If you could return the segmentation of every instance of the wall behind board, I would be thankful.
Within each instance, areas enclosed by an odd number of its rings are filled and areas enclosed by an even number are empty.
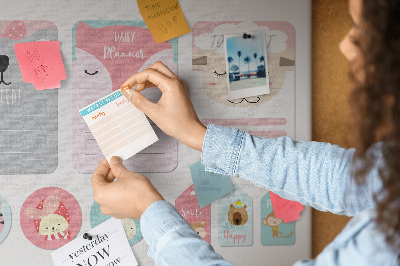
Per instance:
[[[348,138],[350,121],[350,108],[348,102],[349,96],[351,89],[351,85],[347,77],[350,65],[345,58],[340,52],[338,44],[347,33],[351,27],[351,19],[348,13],[348,0],[342,0],[335,1],[325,0],[312,0],[312,12],[313,16],[312,23],[313,31],[312,46],[313,50],[312,61],[313,65],[312,76],[312,84],[313,88],[312,97],[312,137],[314,141],[328,142],[334,144],[347,148],[353,147],[354,143]],[[314,259],[323,250],[325,246],[331,242],[349,221],[349,217],[322,212],[313,209],[312,220],[313,225],[312,230],[312,255]]]

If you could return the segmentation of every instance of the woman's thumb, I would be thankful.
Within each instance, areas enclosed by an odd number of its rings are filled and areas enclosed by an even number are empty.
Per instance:
[[[124,89],[123,92],[124,96],[128,99],[129,99],[132,104],[141,111],[145,113],[145,114],[149,116],[148,113],[152,108],[151,107],[155,104],[151,102],[144,96],[139,92],[132,89]]]
[[[117,156],[113,156],[110,160],[110,167],[112,172],[117,179],[122,177],[123,176],[123,172],[127,171],[126,167],[122,164],[122,160],[118,157]]]

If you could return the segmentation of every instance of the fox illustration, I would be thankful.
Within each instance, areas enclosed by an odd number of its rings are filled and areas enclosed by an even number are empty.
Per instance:
[[[149,30],[143,27],[136,26],[134,21],[128,22],[123,25],[115,25],[96,27],[89,23],[79,21],[76,25],[75,34],[76,44],[74,48],[74,60],[72,64],[73,80],[73,99],[72,103],[73,111],[72,125],[73,137],[72,141],[73,165],[76,170],[81,173],[92,173],[97,166],[97,162],[104,157],[96,141],[79,112],[79,110],[116,90],[120,88],[121,84],[133,74],[144,70],[156,62],[161,61],[170,68],[172,72],[177,73],[177,44],[168,41],[157,45]],[[177,165],[177,141],[164,133],[151,121],[150,122],[159,139],[157,143],[148,147],[126,161],[127,166],[137,172],[171,172]],[[143,95],[151,101],[158,101],[162,95],[158,88],[150,88],[143,91]]]

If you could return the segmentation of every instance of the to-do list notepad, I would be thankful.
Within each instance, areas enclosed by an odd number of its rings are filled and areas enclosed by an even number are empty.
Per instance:
[[[108,162],[112,156],[118,156],[123,160],[127,159],[157,141],[158,139],[144,113],[138,109],[122,94],[119,89],[94,103],[87,106],[79,111],[87,124]]]

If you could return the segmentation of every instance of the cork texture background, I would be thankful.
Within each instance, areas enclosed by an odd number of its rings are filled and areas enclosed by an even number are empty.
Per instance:
[[[350,64],[341,53],[339,49],[339,43],[350,29],[352,24],[351,19],[348,13],[348,0],[342,0],[333,1],[329,0],[313,0],[312,5],[312,13],[313,17],[312,22],[313,31],[312,48],[313,53],[312,58],[313,67],[312,74],[313,83],[312,104],[312,121],[313,125],[312,132],[314,141],[327,142],[339,145],[346,148],[350,148],[354,145],[349,137],[350,114],[349,97],[351,89],[351,85],[348,79],[348,72],[350,68]],[[314,259],[325,247],[325,246],[331,242],[349,221],[349,217],[332,214],[313,210],[312,219],[312,255]]]

